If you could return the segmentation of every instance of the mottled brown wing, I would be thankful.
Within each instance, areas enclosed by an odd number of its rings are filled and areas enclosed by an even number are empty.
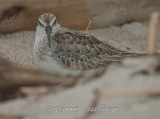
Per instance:
[[[88,35],[81,33],[73,31],[67,30],[68,31],[59,32],[53,39],[54,44],[53,47],[55,52],[54,53],[57,58],[57,60],[59,60],[64,67],[69,68],[73,70],[77,70],[94,69],[102,66],[106,66],[108,64],[112,62],[120,62],[123,55],[124,56],[131,55],[131,54],[117,49],[107,44],[104,44],[104,43],[93,36]]]

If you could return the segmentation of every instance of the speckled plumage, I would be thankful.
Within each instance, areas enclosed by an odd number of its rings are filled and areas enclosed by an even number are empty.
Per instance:
[[[124,57],[131,56],[135,56],[136,54],[129,53],[125,52],[113,47],[106,43],[104,43],[96,38],[96,37],[82,33],[75,31],[62,27],[57,23],[56,18],[53,14],[49,13],[44,13],[46,14],[41,15],[39,19],[39,22],[41,22],[37,27],[35,44],[34,48],[35,58],[38,64],[43,68],[56,71],[62,71],[60,72],[67,71],[71,72],[74,71],[79,71],[93,69],[101,67],[105,67],[107,65],[112,62],[121,62],[122,58]],[[51,48],[48,43],[48,38],[45,29],[46,25],[50,25],[52,29],[51,36]],[[54,22],[55,22],[54,25],[50,24]]]

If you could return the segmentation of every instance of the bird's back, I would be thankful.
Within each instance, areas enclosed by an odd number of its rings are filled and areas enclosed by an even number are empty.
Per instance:
[[[125,57],[135,56],[138,54],[132,53],[128,53],[126,52],[113,47],[106,43],[104,43],[93,36],[78,32],[70,30],[71,29],[61,28],[58,33],[54,35],[52,39],[53,44],[52,45],[54,58],[55,56],[57,60],[63,67],[68,68],[74,70],[81,70],[94,69],[96,68],[105,66],[113,62],[121,62],[121,60]]]

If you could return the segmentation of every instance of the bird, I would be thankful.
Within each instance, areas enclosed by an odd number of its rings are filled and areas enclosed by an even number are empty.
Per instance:
[[[52,13],[44,13],[39,17],[38,22],[38,24],[36,29],[36,33],[34,47],[34,54],[35,60],[39,66],[40,68],[45,69],[52,72],[56,72],[64,74],[70,74],[82,71],[92,70],[108,66],[111,63],[118,62],[120,63],[124,57],[136,56],[138,54],[134,53],[129,53],[125,51],[123,51],[112,46],[106,42],[101,41],[94,36],[67,28],[61,26],[58,22],[55,15]]]

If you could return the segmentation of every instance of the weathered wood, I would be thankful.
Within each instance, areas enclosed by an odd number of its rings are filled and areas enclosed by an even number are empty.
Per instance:
[[[88,20],[90,16],[90,14],[85,5],[85,1],[83,0],[37,0],[5,0],[7,1],[0,0],[1,7],[0,8],[0,32],[3,33],[8,33],[23,30],[35,30],[36,26],[38,22],[37,22],[39,15],[45,12],[51,12],[55,14],[58,18],[58,20],[62,25],[76,29],[77,28],[81,29],[85,27],[88,23]]]
[[[21,116],[9,115],[4,115],[0,114],[0,119],[23,119],[23,117]]]
[[[147,18],[150,13],[151,12],[155,10],[160,10],[160,1],[158,0],[103,0],[0,0],[0,33],[9,33],[18,31],[23,30],[35,30],[37,24],[37,20],[40,14],[44,13],[45,12],[53,12],[57,17],[59,22],[64,26],[74,29],[86,29],[90,19],[92,22],[91,26],[94,28],[105,27],[111,25],[123,24],[123,23],[132,21],[137,20],[141,20]]]
[[[47,86],[47,87],[51,86],[55,87],[60,85],[64,87],[66,87],[74,85],[77,78],[76,77],[68,76],[62,76],[59,74],[52,74],[44,71],[36,70],[23,69],[16,66],[12,64],[11,64],[7,61],[0,57],[0,102],[6,101],[10,99],[17,98],[15,97],[21,96],[18,94],[22,94],[20,92],[20,88],[24,86]]]
[[[18,67],[11,63],[0,57],[0,102],[6,101],[10,99],[16,98],[16,97],[20,96],[21,93],[20,88],[25,87],[32,87],[43,86],[55,88],[59,86],[64,88],[72,87],[73,86],[80,83],[85,83],[85,82],[93,80],[102,75],[105,71],[106,70],[100,71],[102,70],[88,71],[86,74],[82,73],[81,74],[72,76],[73,75],[63,75],[55,73],[50,73],[45,71],[39,70],[35,70],[25,69]]]

